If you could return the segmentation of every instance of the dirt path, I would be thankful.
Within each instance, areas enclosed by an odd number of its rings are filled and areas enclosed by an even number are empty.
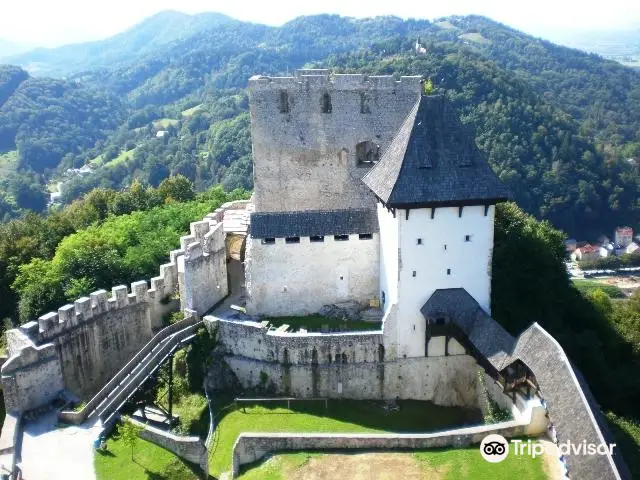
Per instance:
[[[404,453],[389,453],[332,454],[312,458],[305,464],[297,468],[285,471],[285,478],[295,480],[333,480],[339,478],[353,480],[419,480],[427,478],[431,480],[439,480],[445,478],[446,469],[438,470],[418,461],[411,455]]]
[[[538,438],[539,442],[543,444],[545,448],[545,451],[543,457],[543,468],[548,480],[562,480],[564,476],[560,462],[558,461],[559,455],[559,451],[555,443],[545,438]]]

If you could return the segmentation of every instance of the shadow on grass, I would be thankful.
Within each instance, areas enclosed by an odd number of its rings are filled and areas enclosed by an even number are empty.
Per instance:
[[[96,453],[104,457],[115,457],[115,454],[108,450],[102,449],[95,449]]]
[[[290,409],[287,409],[287,401],[238,405],[218,414],[215,424],[219,424],[226,414],[232,411],[237,411],[246,415],[286,415],[305,414],[337,420],[346,423],[351,423],[377,430],[400,433],[412,433],[434,431],[459,427],[482,424],[484,420],[479,409],[475,408],[440,406],[428,401],[401,400],[397,402],[398,410],[394,411],[385,410],[385,402],[372,400],[328,400],[327,408],[324,401],[299,401],[291,402]]]

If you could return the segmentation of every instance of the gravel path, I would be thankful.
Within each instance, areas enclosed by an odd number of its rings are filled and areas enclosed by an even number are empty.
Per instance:
[[[93,425],[71,426],[64,428],[56,428],[58,411],[54,410],[24,424],[24,430],[22,448],[22,464],[23,480],[95,480],[93,442],[100,432],[100,427]]]

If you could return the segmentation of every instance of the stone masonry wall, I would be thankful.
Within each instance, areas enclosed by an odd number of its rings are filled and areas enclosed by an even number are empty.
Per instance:
[[[471,427],[426,434],[334,434],[310,433],[304,434],[282,433],[242,433],[237,439],[233,449],[232,474],[235,478],[239,473],[242,466],[256,462],[271,452],[299,450],[383,450],[396,449],[412,451],[418,449],[453,447],[458,448],[480,443],[484,437],[490,434],[499,434],[506,438],[543,433],[544,429],[540,430],[536,424],[533,428],[527,423],[514,421],[497,424]]]
[[[244,208],[247,202],[230,202],[206,217],[204,221],[191,223],[191,234],[181,238],[181,248],[170,252],[170,262],[160,267],[160,275],[151,279],[151,289],[146,281],[133,282],[130,293],[125,285],[114,287],[110,299],[105,290],[99,290],[70,304],[7,332],[8,360],[1,368],[7,411],[21,413],[52,401],[65,387],[84,399],[92,396],[142,348],[163,325],[163,317],[169,312],[181,308],[175,294],[180,290],[184,309],[193,304],[199,316],[227,294],[226,258],[222,225],[225,208]]]
[[[354,332],[335,334],[307,333],[293,333],[271,330],[259,323],[230,321],[208,316],[204,319],[206,327],[215,335],[226,362],[245,388],[263,386],[264,379],[278,392],[299,397],[318,397],[362,399],[391,398],[429,400],[442,405],[457,405],[478,407],[478,364],[456,343],[450,343],[450,355],[444,357],[444,351],[431,357],[413,358],[390,358],[386,355],[382,332]]]
[[[349,240],[335,240],[333,236],[325,236],[323,242],[311,242],[309,237],[300,237],[300,243],[290,244],[286,243],[284,238],[276,238],[274,244],[263,244],[261,239],[247,238],[246,268],[247,312],[251,314],[260,314],[269,316],[302,315],[317,312],[325,305],[353,300],[367,307],[371,299],[378,296],[379,272],[378,262],[379,256],[379,239],[377,233],[373,233],[371,238],[361,240],[358,234],[349,235]]]
[[[373,198],[360,180],[372,165],[357,165],[356,144],[369,141],[378,146],[380,153],[388,145],[418,98],[421,91],[420,77],[402,77],[398,80],[391,76],[329,75],[327,71],[301,71],[294,77],[274,77],[254,76],[249,81],[249,86],[252,140],[253,144],[255,205],[257,212],[341,209],[375,207]]]

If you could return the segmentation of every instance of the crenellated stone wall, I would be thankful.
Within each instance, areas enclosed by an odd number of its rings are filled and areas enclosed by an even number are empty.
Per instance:
[[[9,357],[1,370],[7,411],[21,413],[52,401],[62,389],[68,389],[82,399],[90,398],[143,347],[164,324],[165,315],[181,308],[195,311],[200,316],[228,294],[224,222],[225,210],[246,209],[247,201],[226,203],[203,220],[190,225],[190,234],[180,238],[181,248],[170,252],[170,261],[160,267],[160,275],[152,278],[149,284],[143,280],[132,283],[130,291],[124,285],[113,287],[110,295],[104,290],[99,290],[38,318],[6,333]]]

